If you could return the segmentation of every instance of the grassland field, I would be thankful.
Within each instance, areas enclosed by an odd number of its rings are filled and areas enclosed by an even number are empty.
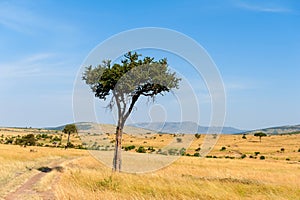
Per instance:
[[[15,196],[19,199],[145,199],[253,199],[300,199],[300,134],[263,136],[261,143],[254,135],[246,135],[246,139],[242,139],[242,135],[221,135],[217,143],[206,157],[202,158],[193,156],[197,151],[203,142],[205,135],[201,135],[199,139],[195,138],[188,149],[184,153],[191,156],[183,156],[170,165],[154,172],[141,174],[119,173],[112,173],[111,169],[102,164],[92,156],[85,149],[63,148],[66,143],[67,136],[59,131],[52,131],[37,129],[0,128],[0,135],[0,178],[0,199],[10,199]],[[129,151],[139,154],[135,151],[142,145],[146,150],[150,147],[158,150],[175,138],[173,134],[161,134],[151,133],[138,136],[126,132],[123,139],[123,146],[136,146]],[[51,138],[39,138],[38,143],[44,143],[39,146],[24,146],[8,144],[4,144],[5,138],[20,137],[30,133],[37,134],[44,134],[61,137],[60,145],[52,143]],[[39,169],[47,167],[54,169],[58,166],[63,170],[54,170],[44,173],[42,177],[31,183],[30,188],[21,193],[15,192],[39,173],[43,173]],[[78,135],[72,134],[71,141],[75,147],[83,143]],[[114,132],[102,135],[108,142],[113,148]],[[100,136],[94,135],[95,139]]]

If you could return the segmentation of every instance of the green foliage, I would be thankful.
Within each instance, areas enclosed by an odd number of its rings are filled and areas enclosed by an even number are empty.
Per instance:
[[[182,138],[176,138],[177,143],[181,143],[182,142]]]
[[[264,137],[268,135],[262,132],[258,132],[253,135],[260,138],[260,143],[261,141],[261,137]]]
[[[199,139],[201,136],[201,134],[196,133],[195,136],[196,139]]]
[[[168,149],[168,154],[171,155],[178,155],[178,149],[172,148],[170,149]]]
[[[260,160],[265,160],[265,156],[260,156]]]
[[[20,137],[22,138],[17,138],[15,142],[16,145],[21,145],[34,146],[36,144],[36,140],[34,135],[32,134],[27,134],[27,135]]]
[[[101,64],[94,68],[91,66],[87,67],[82,78],[90,87],[95,94],[95,96],[101,99],[104,99],[114,91],[119,95],[127,95],[133,97],[143,95],[152,97],[163,92],[168,92],[170,89],[178,87],[178,83],[180,79],[176,78],[176,74],[169,71],[167,61],[165,58],[158,61],[154,61],[154,58],[146,57],[143,59],[139,59],[140,55],[136,53],[128,52],[124,57],[120,64],[116,63],[112,65],[110,60],[103,61]]]
[[[65,126],[62,132],[66,134],[77,133],[77,131],[78,133],[77,128],[75,124],[69,124]]]
[[[224,146],[222,147],[221,147],[220,151],[225,151],[226,149],[226,147]]]
[[[261,153],[259,152],[254,152],[255,156],[256,156]]]
[[[5,140],[4,144],[12,144],[14,140],[15,139],[11,138],[6,137]]]
[[[129,151],[136,148],[135,147],[134,145],[129,145],[131,146],[128,146],[124,148],[126,150],[124,151]]]
[[[151,145],[149,148],[148,146],[148,151],[153,152],[155,152],[155,150]]]
[[[247,139],[246,134],[243,134],[242,139]]]
[[[186,149],[185,148],[181,148],[179,151],[179,154],[182,156],[186,154]]]
[[[142,146],[140,146],[136,151],[136,152],[141,153],[146,153],[146,149]]]
[[[199,146],[196,150],[195,148],[195,151],[200,151],[201,149]]]
[[[70,142],[67,142],[67,147],[70,148],[74,148],[76,146]]]
[[[242,154],[241,157],[241,159],[243,159],[247,157],[246,154]]]
[[[194,154],[195,157],[200,157],[200,153],[197,152],[195,153]]]

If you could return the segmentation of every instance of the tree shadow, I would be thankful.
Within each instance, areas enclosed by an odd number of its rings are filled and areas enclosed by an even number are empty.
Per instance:
[[[39,171],[40,171],[44,173],[48,173],[54,170],[59,172],[63,172],[64,168],[60,166],[56,166],[52,168],[45,166],[43,166],[36,169]]]

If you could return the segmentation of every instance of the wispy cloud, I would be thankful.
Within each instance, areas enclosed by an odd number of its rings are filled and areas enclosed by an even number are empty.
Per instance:
[[[66,68],[67,63],[61,60],[57,55],[50,53],[41,53],[37,54],[33,54],[23,58],[16,61],[8,62],[4,63],[0,63],[0,77],[3,78],[25,78],[37,76],[41,77],[42,76],[43,76],[59,75],[57,76],[66,75],[69,73],[65,73],[67,69]]]
[[[293,11],[293,10],[282,5],[276,5],[272,4],[272,5],[264,3],[260,1],[255,1],[257,2],[251,1],[251,3],[248,3],[244,1],[236,1],[235,5],[240,8],[247,10],[258,12],[278,13],[292,13]]]
[[[15,2],[5,1],[0,3],[0,25],[13,30],[23,33],[28,34],[32,34],[36,32],[40,32],[41,30],[52,31],[63,31],[74,32],[75,28],[69,24],[56,19],[52,17],[51,18],[43,16],[42,14],[37,12],[33,9],[23,3],[21,6],[21,2],[17,3]]]

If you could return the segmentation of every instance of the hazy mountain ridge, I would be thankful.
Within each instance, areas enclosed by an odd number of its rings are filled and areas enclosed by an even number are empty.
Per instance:
[[[201,126],[194,122],[187,121],[185,122],[164,122],[166,123],[160,122],[144,123],[140,123],[130,124],[130,126],[134,126],[137,127],[151,130],[159,132],[170,133],[186,133],[190,134],[201,133],[216,133],[220,132],[224,134],[233,134],[245,132],[245,130],[242,130],[231,127],[213,127]]]
[[[299,132],[300,134],[300,125],[290,125],[274,127],[252,130],[243,130],[232,127],[211,127],[201,126],[194,122],[187,121],[185,122],[166,122],[140,123],[130,124],[124,127],[124,132],[130,129],[130,131],[137,132],[141,131],[142,132],[148,132],[146,131],[152,132],[152,131],[156,132],[171,133],[185,133],[189,134],[202,133],[215,133],[221,130],[221,134],[241,134],[243,133],[248,134],[252,134],[256,132],[263,132],[267,134],[279,134]],[[104,131],[109,130],[109,132],[113,132],[115,128],[115,125],[107,124],[100,124],[89,122],[78,122],[76,124],[79,130],[83,131],[98,130],[102,127]],[[43,128],[49,130],[62,130],[66,125],[60,125],[62,126]]]
[[[288,125],[284,126],[272,127],[268,128],[258,129],[251,131],[245,132],[248,134],[252,134],[256,132],[263,132],[267,134],[277,134],[294,133],[299,132],[300,134],[300,125]]]

